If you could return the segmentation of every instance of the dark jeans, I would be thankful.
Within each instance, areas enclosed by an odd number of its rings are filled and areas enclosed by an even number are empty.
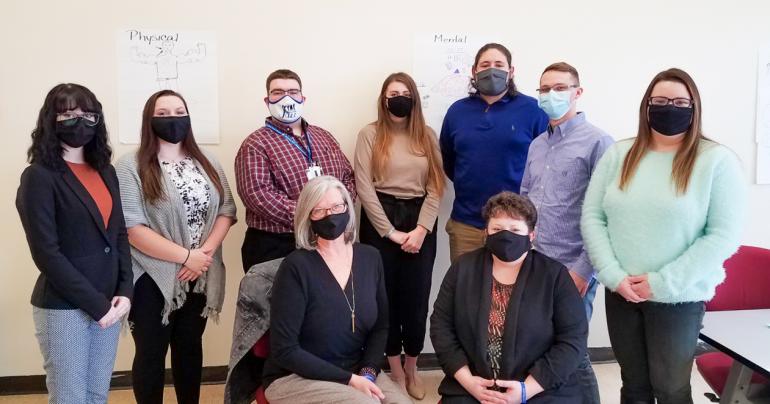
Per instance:
[[[587,349],[586,353],[577,370],[577,376],[580,386],[584,404],[600,404],[600,396],[597,379],[591,364],[590,356]],[[583,298],[587,318],[590,323],[593,310],[593,303],[598,285],[598,283],[595,278],[592,278],[587,289],[586,295]]]
[[[386,348],[386,355],[391,356],[401,355],[402,349],[408,356],[418,356],[423,349],[425,337],[429,295],[431,287],[432,272],[436,254],[436,223],[426,236],[419,252],[415,254],[404,252],[399,245],[379,235],[362,208],[360,228],[360,242],[371,245],[379,250],[383,261],[387,294],[389,302],[390,323]],[[392,225],[399,231],[407,232],[415,230],[424,198],[398,199],[390,195],[378,193],[381,205]]]
[[[161,315],[165,301],[159,288],[149,275],[145,273],[136,281],[129,320],[133,322],[132,334],[136,348],[132,369],[133,392],[138,404],[154,404],[163,402],[165,359],[170,344],[171,350],[171,366],[177,400],[179,404],[195,404],[199,403],[202,363],[202,336],[208,319],[200,316],[206,304],[206,298],[204,294],[189,293],[183,306],[169,314],[169,325],[161,325]]]
[[[253,228],[248,228],[245,235],[241,250],[242,261],[244,272],[248,272],[252,265],[285,257],[296,249],[295,237],[293,233],[273,233]]]
[[[646,302],[636,304],[628,302],[620,295],[607,290],[606,295],[606,310],[609,335],[615,356],[621,368],[621,375],[623,386],[621,390],[621,404],[641,404],[652,403],[665,404],[693,404],[690,382],[693,362],[699,334],[705,309],[704,302],[696,302],[673,304]]]

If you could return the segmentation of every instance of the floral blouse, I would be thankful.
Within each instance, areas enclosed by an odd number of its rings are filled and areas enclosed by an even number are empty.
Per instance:
[[[179,192],[180,197],[185,207],[187,222],[191,239],[191,248],[200,248],[203,229],[205,225],[210,203],[210,187],[207,181],[191,157],[187,156],[182,160],[178,162],[172,162],[160,161],[161,166],[169,176]]]
[[[488,335],[488,349],[489,357],[492,367],[493,378],[497,379],[500,373],[502,358],[503,334],[508,303],[511,296],[514,284],[507,285],[499,282],[493,277],[493,282],[491,304],[489,316]]]

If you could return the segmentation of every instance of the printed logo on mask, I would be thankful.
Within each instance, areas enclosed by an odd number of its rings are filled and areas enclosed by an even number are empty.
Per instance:
[[[296,120],[297,118],[296,104],[289,104],[287,105],[281,105],[283,111],[282,114],[283,119],[292,120]]]

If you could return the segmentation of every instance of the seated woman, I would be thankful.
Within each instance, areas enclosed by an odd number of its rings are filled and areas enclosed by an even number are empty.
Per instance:
[[[503,192],[490,198],[483,209],[486,231],[485,247],[462,255],[449,269],[442,283],[431,318],[431,339],[438,359],[446,375],[439,387],[443,404],[466,403],[581,403],[581,396],[575,372],[586,349],[588,325],[579,293],[563,265],[531,248],[537,216],[535,206],[525,197],[509,192]]]
[[[271,404],[292,403],[411,403],[399,387],[380,371],[379,364],[383,358],[388,328],[388,309],[382,261],[378,251],[372,247],[355,243],[355,214],[350,196],[344,185],[332,176],[320,176],[309,181],[302,190],[297,203],[294,226],[298,249],[284,259],[275,278],[271,299],[270,354],[264,368],[263,379],[266,397]]]

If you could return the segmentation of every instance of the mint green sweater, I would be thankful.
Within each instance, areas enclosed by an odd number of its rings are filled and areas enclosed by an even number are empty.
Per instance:
[[[621,191],[618,186],[622,164],[633,142],[629,139],[614,144],[604,155],[596,167],[586,193],[581,221],[581,226],[584,242],[600,282],[614,291],[626,276],[647,274],[652,292],[652,301],[667,303],[706,301],[713,297],[716,286],[724,280],[723,262],[735,252],[739,245],[747,199],[747,186],[739,160],[731,150],[714,142],[702,141],[686,194],[677,194],[671,173],[675,152],[647,151],[625,191]]]

